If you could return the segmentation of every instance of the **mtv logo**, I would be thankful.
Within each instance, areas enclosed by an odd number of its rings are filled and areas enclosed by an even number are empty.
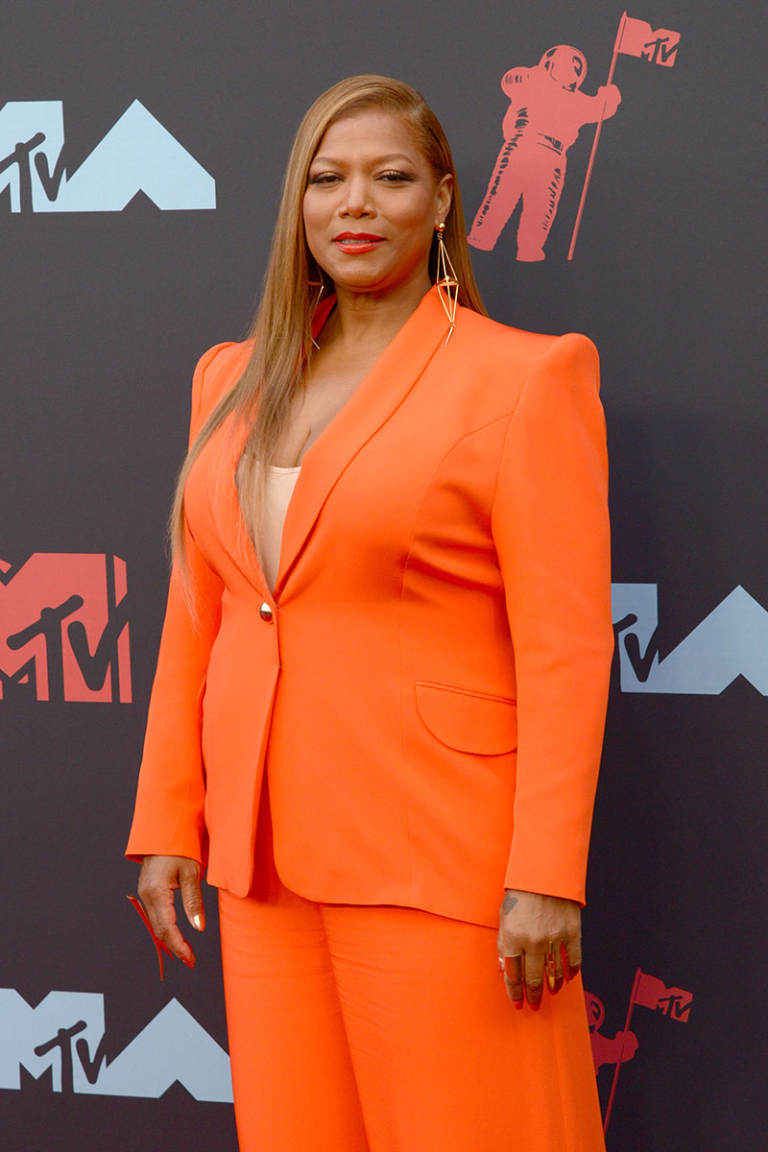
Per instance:
[[[0,559],[0,700],[131,703],[131,686],[126,563],[117,557],[101,554],[53,554],[37,553],[16,567]]]
[[[179,1081],[196,1100],[232,1103],[232,1087],[228,1055],[177,1000],[172,998],[119,1054],[107,1062],[105,1047],[105,1000],[101,993],[51,992],[33,1009],[15,989],[0,989],[0,1089],[21,1090],[21,1067],[37,1080],[50,1070],[53,1092],[157,1098]]]
[[[625,14],[621,29],[618,51],[622,53],[645,59],[651,62],[668,67],[674,66],[680,41],[680,33],[662,28],[654,30],[648,22],[640,19],[630,18]]]
[[[621,691],[639,693],[719,695],[740,675],[764,696],[768,695],[768,612],[742,586],[738,586],[664,658],[660,658],[657,584],[626,584],[612,585],[613,618],[619,656]]]
[[[120,212],[141,191],[161,210],[215,209],[216,205],[215,180],[181,144],[139,101],[135,100],[74,172],[66,170],[63,105],[61,101],[7,102],[0,110],[0,192],[9,187],[11,212]]]

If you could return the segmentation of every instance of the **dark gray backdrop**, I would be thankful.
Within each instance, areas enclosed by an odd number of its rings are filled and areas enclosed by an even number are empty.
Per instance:
[[[137,98],[216,180],[216,211],[161,211],[141,193],[121,212],[11,213],[8,192],[0,193],[0,237],[3,269],[0,560],[18,565],[33,553],[104,553],[125,559],[128,575],[133,704],[45,703],[19,697],[0,701],[0,752],[4,802],[0,811],[0,989],[16,989],[32,1007],[52,990],[104,993],[108,1060],[120,1053],[173,996],[222,1046],[226,1043],[214,926],[200,942],[195,974],[173,962],[159,984],[150,944],[123,894],[135,890],[136,868],[122,861],[164,601],[164,520],[185,441],[192,366],[210,344],[245,335],[264,268],[285,159],[298,119],[316,94],[345,75],[373,70],[406,79],[425,92],[452,141],[469,218],[485,192],[508,102],[498,82],[511,66],[534,65],[551,44],[576,44],[588,57],[587,93],[606,79],[621,3],[429,3],[188,2],[42,3],[31,0],[0,12],[0,116],[5,101],[64,101],[66,170],[72,173]],[[566,187],[542,264],[518,263],[510,225],[493,252],[476,254],[476,274],[492,316],[516,326],[549,332],[584,331],[600,348],[611,453],[615,583],[658,584],[661,657],[673,651],[738,585],[768,606],[765,476],[764,297],[759,295],[766,231],[758,170],[766,71],[759,36],[763,6],[647,0],[629,15],[682,33],[673,69],[622,55],[615,70],[623,104],[603,130],[575,258],[565,259],[593,133],[586,127],[569,153]],[[613,1152],[669,1152],[751,1146],[765,1134],[759,1114],[760,1069],[766,1058],[764,868],[766,707],[763,695],[742,675],[719,694],[622,692],[616,671],[595,824],[587,909],[585,984],[605,1004],[604,1037],[622,1029],[636,968],[694,995],[687,1022],[637,1006],[631,1020],[638,1053],[622,1067],[607,1137]],[[160,1100],[55,1092],[50,1072],[35,1080],[22,1069],[20,1089],[0,1090],[0,1149],[6,1152],[236,1148],[230,1105],[197,1101],[176,1083]],[[609,1062],[597,1075],[604,1106],[615,1068]]]

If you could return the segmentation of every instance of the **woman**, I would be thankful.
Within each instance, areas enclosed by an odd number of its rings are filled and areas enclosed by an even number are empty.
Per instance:
[[[443,130],[420,96],[405,83],[364,75],[338,83],[315,102],[298,130],[287,172],[262,303],[249,341],[211,348],[194,372],[191,451],[180,478],[174,517],[175,559],[128,854],[143,863],[139,889],[159,938],[189,965],[195,960],[176,923],[172,896],[179,887],[190,923],[204,928],[200,873],[218,887],[225,991],[239,1139],[243,1151],[472,1152],[524,1146],[534,1152],[587,1152],[604,1147],[580,976],[580,908],[612,650],[604,424],[594,346],[579,334],[556,338],[513,330],[487,319],[472,276],[456,175]]]

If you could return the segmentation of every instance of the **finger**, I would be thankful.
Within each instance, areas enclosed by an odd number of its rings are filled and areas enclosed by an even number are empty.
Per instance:
[[[173,955],[179,959],[189,967],[194,969],[195,963],[195,958],[193,950],[182,934],[175,922],[174,925],[168,927],[161,932],[157,933],[159,939],[168,946]]]
[[[572,979],[580,970],[582,961],[581,938],[578,936],[567,942],[567,971],[568,979]]]
[[[567,955],[564,941],[559,940],[553,943],[553,949],[555,964],[555,973],[557,977],[564,977],[565,972],[566,960]]]
[[[558,991],[564,981],[569,982],[575,974],[571,972],[568,958],[567,943],[562,940],[557,943],[555,951],[556,961],[556,976],[559,981],[557,988],[553,991]]]
[[[524,998],[523,965],[522,954],[504,956],[504,969],[505,983],[508,995],[514,1006],[520,1010],[523,1006]]]
[[[146,927],[158,949],[167,955],[172,957],[172,954],[165,944],[160,941],[157,937],[147,912],[141,900],[129,894],[128,899],[136,910]],[[162,978],[162,963],[161,965],[161,980]]]
[[[549,942],[544,961],[544,970],[548,991],[554,995],[560,990],[564,981],[562,954],[560,943],[553,940]]]
[[[196,865],[191,865],[180,873],[180,885],[184,909],[188,920],[195,929],[201,932],[205,930],[205,913],[201,890],[198,870]]]
[[[174,888],[166,884],[140,885],[139,893],[146,907],[154,931],[159,941],[167,946],[174,955],[190,967],[194,966],[194,954],[190,946],[185,940],[177,925],[174,901]]]
[[[544,978],[544,952],[538,952],[526,951],[524,959],[524,973],[525,995],[530,1006],[536,1010],[540,1007],[543,990]]]

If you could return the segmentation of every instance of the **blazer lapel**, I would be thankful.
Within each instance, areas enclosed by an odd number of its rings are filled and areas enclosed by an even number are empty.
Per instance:
[[[448,322],[437,288],[433,287],[423,298],[416,309],[381,355],[344,406],[323,431],[301,460],[302,467],[289,503],[284,526],[279,569],[273,599],[278,600],[288,578],[300,555],[318,516],[335,483],[357,453],[389,418],[405,398],[434,355],[442,346],[448,330]],[[328,300],[318,328],[329,313],[332,302]]]
[[[243,423],[233,430],[230,417],[218,434],[224,439],[217,446],[216,451],[225,454],[226,462],[222,470],[221,455],[212,468],[212,473],[218,476],[223,472],[226,481],[221,485],[212,477],[208,493],[209,508],[213,522],[219,526],[219,538],[227,557],[263,598],[272,598],[272,593],[258,562],[241,508],[236,479],[237,466],[243,452],[248,434],[248,427]],[[336,296],[330,296],[317,307],[313,318],[312,333],[313,337],[318,334],[334,305]]]

